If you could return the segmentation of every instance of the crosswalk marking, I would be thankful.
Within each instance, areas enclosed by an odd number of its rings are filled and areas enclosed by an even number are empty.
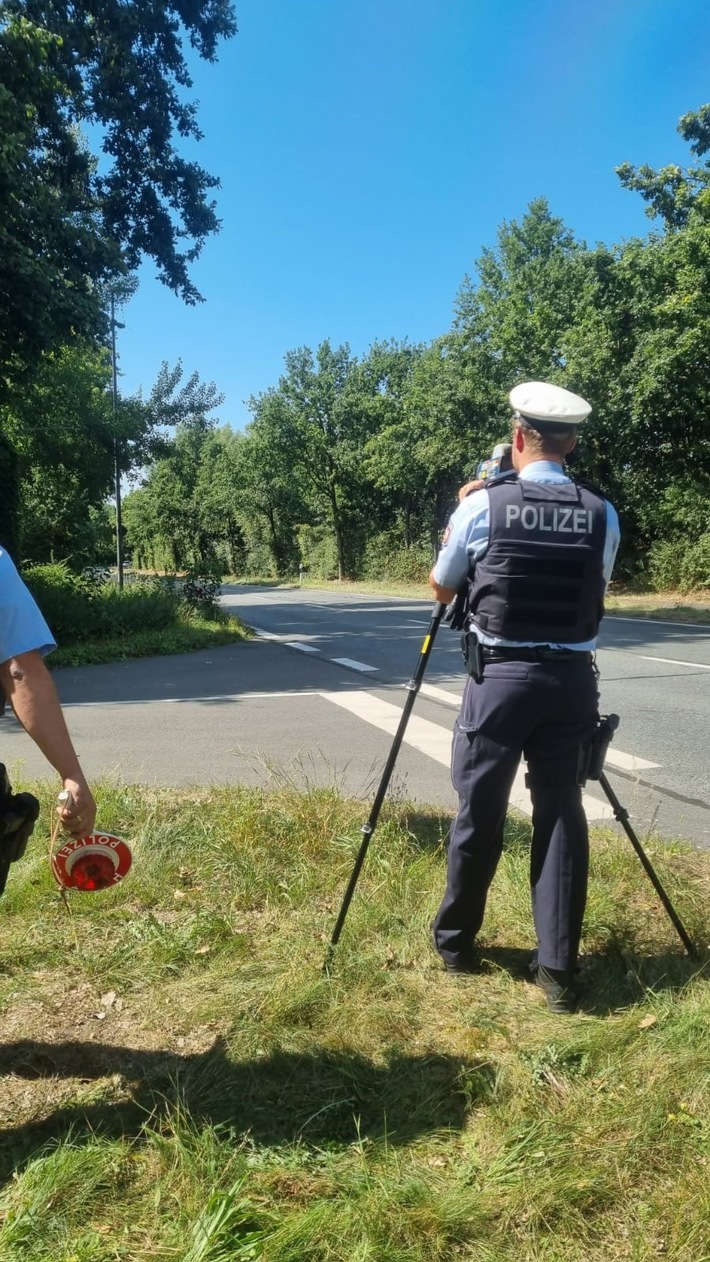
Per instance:
[[[320,691],[319,695],[329,702],[338,705],[367,722],[394,736],[402,715],[401,709],[365,691],[339,692]],[[449,767],[451,755],[451,732],[439,725],[412,714],[405,731],[403,742],[443,765]],[[533,814],[530,796],[524,782],[524,766],[517,772],[510,798],[510,804],[528,815]],[[613,818],[613,811],[609,804],[598,800],[589,794],[583,793],[583,804],[587,818],[591,821]]]
[[[611,745],[607,751],[606,764],[628,772],[657,769],[660,764],[625,752]],[[421,682],[419,690],[422,695],[458,709],[461,703],[461,696],[429,683]],[[286,647],[309,653],[318,653],[319,649],[311,645],[257,628],[253,628],[259,637],[282,643]],[[379,668],[347,658],[330,658],[332,662],[362,673],[376,673]],[[520,805],[520,809],[529,811],[530,798],[523,784],[519,785],[517,778],[510,801],[514,805]],[[585,794],[595,803],[595,809],[601,809],[603,813],[593,818],[605,818],[613,816],[612,809]],[[697,665],[668,659],[646,657],[645,660],[660,661],[678,665]],[[448,765],[449,759],[448,754],[445,760],[439,759]],[[320,693],[323,697],[337,694]],[[710,666],[700,666],[700,669],[710,669]],[[405,743],[414,744],[410,739]]]
[[[610,746],[606,756],[606,763],[610,765],[630,772],[658,768],[660,764],[629,754]],[[419,690],[423,695],[452,706],[458,709],[461,703],[461,697],[433,685],[422,683]]]

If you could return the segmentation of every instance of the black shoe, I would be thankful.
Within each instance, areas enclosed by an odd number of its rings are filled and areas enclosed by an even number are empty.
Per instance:
[[[447,974],[452,975],[474,975],[480,971],[479,961],[471,960],[460,960],[455,962],[444,961],[444,969]]]
[[[536,963],[534,970],[535,980],[544,993],[549,1010],[556,1014],[571,1014],[575,1012],[577,1007],[577,997],[574,989],[572,972],[568,970],[551,969]]]
[[[463,952],[453,961],[442,958],[445,972],[451,975],[473,975],[482,972],[482,961],[480,953],[476,948],[472,948]]]

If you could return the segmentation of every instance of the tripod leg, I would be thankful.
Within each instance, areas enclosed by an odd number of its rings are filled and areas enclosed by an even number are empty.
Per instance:
[[[328,971],[337,945],[364,861],[372,834],[375,828],[405,731],[424,673],[437,631],[446,608],[442,602],[436,602],[422,645],[416,671],[407,686],[408,694],[372,808],[367,821],[361,828],[363,838],[334,929],[324,964],[324,971]]]
[[[697,952],[695,947],[672,904],[653,867],[630,824],[628,812],[620,803],[609,783],[604,771],[597,777],[612,807],[615,817],[626,833],[664,908],[676,930],[689,956],[695,956]]]

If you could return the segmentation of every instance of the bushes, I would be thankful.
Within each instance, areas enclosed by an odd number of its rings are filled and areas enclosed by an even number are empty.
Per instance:
[[[336,543],[331,530],[323,526],[302,525],[297,528],[298,545],[303,566],[311,578],[330,580],[338,578],[338,564]]]
[[[650,582],[654,590],[678,590],[685,593],[701,589],[710,590],[710,531],[695,538],[681,539],[677,538],[660,540],[653,544],[648,555],[648,571]]]
[[[114,585],[102,582],[100,576],[78,575],[70,570],[65,562],[30,567],[22,574],[59,644],[78,643],[91,639],[109,638],[139,630],[159,630],[169,627],[176,621],[181,604],[179,596],[156,580],[141,580],[120,592]]]
[[[363,577],[370,579],[388,579],[399,582],[425,582],[434,560],[430,549],[418,542],[409,548],[402,547],[401,534],[393,532],[382,532],[371,539],[366,546],[363,568]]]

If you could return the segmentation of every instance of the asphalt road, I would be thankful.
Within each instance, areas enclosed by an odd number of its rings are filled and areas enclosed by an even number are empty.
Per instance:
[[[237,783],[339,784],[346,793],[371,800],[381,775],[433,607],[433,603],[303,589],[238,586],[224,589],[223,602],[259,632],[253,641],[180,656],[57,671],[55,677],[77,748],[89,778],[107,775],[119,780],[170,785]],[[641,835],[680,836],[710,846],[710,771],[707,754],[710,743],[710,628],[612,618],[605,620],[598,659],[603,711],[619,713],[622,721],[606,766],[609,779]],[[451,731],[463,682],[457,635],[440,628],[391,783],[390,794],[452,810],[455,802],[448,770]],[[27,775],[47,775],[47,764],[10,715],[0,720],[2,758],[12,768],[21,763]],[[584,802],[590,819],[610,819],[611,811],[598,785],[590,785]],[[511,799],[521,810],[530,809],[521,774]]]
[[[685,837],[706,847],[710,843],[710,627],[608,616],[603,623],[598,655],[602,712],[618,714],[622,721],[606,761],[609,781],[640,831]],[[272,590],[236,588],[225,593],[225,602],[254,627],[314,657],[350,661],[368,688],[404,683],[414,669],[433,603],[336,594],[297,588]],[[425,707],[433,703],[440,711],[430,717],[450,728],[454,714],[441,713],[460,698],[463,682],[458,636],[442,626],[436,639],[415,713],[432,713]],[[607,805],[599,786],[589,785],[590,796]],[[590,818],[609,816],[588,806]],[[433,692],[447,693],[447,701]]]

